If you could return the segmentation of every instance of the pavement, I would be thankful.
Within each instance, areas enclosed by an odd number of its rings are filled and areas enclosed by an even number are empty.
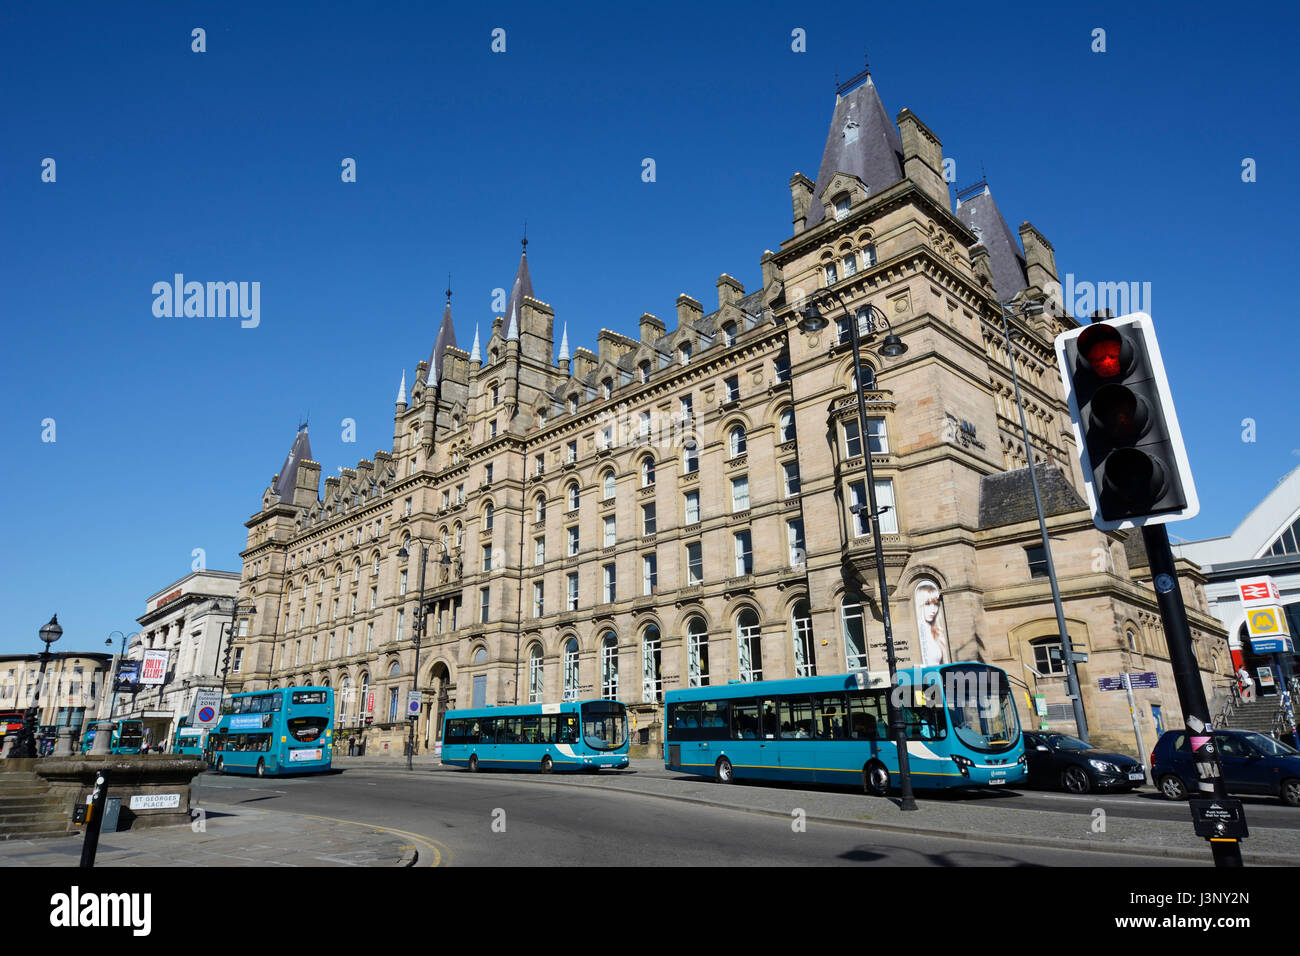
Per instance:
[[[1189,816],[1166,820],[1127,818],[1106,809],[1107,801],[1060,796],[1061,810],[1021,809],[1006,805],[1002,791],[984,791],[978,796],[943,794],[921,796],[916,811],[902,812],[896,799],[874,799],[846,789],[808,789],[793,785],[719,785],[706,778],[685,777],[665,770],[661,760],[633,760],[628,771],[527,777],[540,786],[579,786],[789,818],[798,813],[808,822],[847,825],[872,830],[1065,849],[1086,849],[1180,862],[1208,863],[1207,845],[1193,835]],[[405,866],[438,864],[437,850],[416,833],[290,812],[226,806],[206,801],[201,833],[192,825],[102,835],[96,866]],[[1251,825],[1251,836],[1242,844],[1246,864],[1294,866],[1300,856],[1300,813],[1292,823],[1267,826]],[[0,866],[76,866],[82,841],[80,837],[0,841]],[[407,772],[404,757],[335,757],[336,769]],[[465,772],[443,766],[432,756],[413,758],[415,773]]]
[[[205,801],[203,814],[188,825],[101,834],[95,862],[95,867],[173,867],[206,866],[241,867],[390,867],[415,866],[421,855],[414,838],[398,831],[301,814],[220,805]],[[78,867],[84,838],[79,834],[63,837],[0,841],[0,866]]]

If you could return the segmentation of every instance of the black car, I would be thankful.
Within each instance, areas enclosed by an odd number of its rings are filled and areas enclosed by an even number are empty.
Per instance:
[[[1082,794],[1097,790],[1131,790],[1145,782],[1142,763],[1126,755],[1096,749],[1076,738],[1056,733],[1024,732],[1024,750],[1028,761],[1030,785],[1064,789],[1070,792]]]
[[[1226,789],[1229,794],[1251,794],[1276,796],[1288,805],[1300,807],[1300,753],[1287,744],[1258,733],[1239,730],[1214,730],[1213,734]],[[1197,773],[1186,731],[1166,731],[1151,754],[1153,776],[1163,795],[1170,799],[1181,800],[1198,791]]]

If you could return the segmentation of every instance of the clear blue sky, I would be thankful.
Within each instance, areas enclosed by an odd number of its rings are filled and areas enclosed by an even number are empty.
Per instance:
[[[679,292],[711,303],[721,271],[757,286],[760,254],[790,234],[790,174],[815,175],[834,100],[833,82],[859,70],[865,50],[887,110],[912,109],[939,134],[963,184],[978,179],[982,162],[1009,223],[1030,219],[1055,244],[1060,270],[1090,281],[1147,281],[1204,508],[1200,518],[1171,529],[1184,538],[1227,533],[1300,457],[1296,326],[1293,309],[1297,94],[1291,48],[1296,12],[1182,3],[1149,12],[1128,6],[943,4],[922,18],[915,5],[841,4],[831,25],[802,4],[283,4],[6,4],[0,18],[0,323],[3,330],[0,439],[12,489],[4,496],[0,574],[5,610],[0,651],[39,650],[38,629],[58,611],[67,649],[97,650],[112,629],[130,630],[148,595],[187,573],[197,547],[211,568],[236,571],[247,520],[288,449],[300,417],[310,414],[313,449],[327,475],[390,446],[396,385],[430,351],[450,271],[460,344],[491,322],[491,290],[511,284],[525,218],[535,293],[568,322],[572,345],[591,345],[600,326],[632,331],[643,310],[670,318]],[[261,326],[243,330],[235,319],[156,319],[151,288],[179,271],[193,279],[261,282]],[[342,158],[356,158],[358,182],[340,182]],[[341,419],[357,420],[357,444],[341,442]],[[207,53],[191,53],[192,28],[205,28]],[[1243,158],[1256,159],[1258,182],[1241,182]],[[1106,53],[1091,53],[1093,28],[1106,30]],[[643,158],[656,160],[657,182],[641,182]],[[44,158],[56,160],[56,183],[40,182]],[[489,49],[495,27],[506,29],[506,53]],[[791,51],[793,29],[807,30],[807,52]],[[1257,441],[1242,442],[1242,419],[1254,418]],[[42,420],[55,420],[56,442],[42,442]]]

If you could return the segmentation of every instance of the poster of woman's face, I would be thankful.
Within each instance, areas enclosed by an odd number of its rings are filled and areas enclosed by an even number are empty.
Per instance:
[[[915,608],[922,666],[945,664],[952,661],[948,643],[941,589],[934,581],[923,580],[915,587]]]

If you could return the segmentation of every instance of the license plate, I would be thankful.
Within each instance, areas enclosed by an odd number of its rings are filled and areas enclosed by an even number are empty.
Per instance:
[[[1145,779],[1144,773],[1139,772],[1128,773],[1128,779],[1136,781]]]
[[[989,782],[990,785],[1002,785],[1007,782],[1005,778],[992,778]]]

